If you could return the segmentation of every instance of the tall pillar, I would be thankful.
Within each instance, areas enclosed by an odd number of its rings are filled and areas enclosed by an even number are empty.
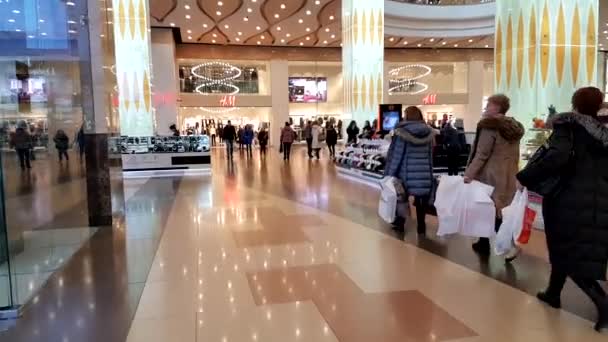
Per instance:
[[[378,106],[383,100],[384,77],[383,73],[384,65],[384,1],[356,0],[342,0],[342,34],[343,46],[342,50],[344,89],[344,114],[349,115],[360,124],[365,120],[372,120],[377,116]]]
[[[495,83],[497,91],[508,95],[512,101],[512,112],[526,127],[531,124],[533,118],[547,113],[549,105],[554,105],[558,111],[566,111],[570,109],[570,100],[574,90],[582,86],[597,85],[597,62],[598,0],[497,0],[495,62]]]
[[[288,79],[289,75],[288,64],[287,60],[271,60],[270,64],[271,92],[272,96],[271,103],[272,103],[270,129],[270,143],[276,145],[278,144],[281,130],[286,122],[289,120],[289,102]]]
[[[168,129],[171,124],[177,124],[178,112],[177,100],[179,92],[178,88],[179,84],[177,76],[177,68],[175,50],[175,42],[172,30],[167,29],[156,28],[152,30],[151,39],[152,43],[151,47],[153,68],[153,101],[155,110],[156,130],[156,134],[163,135],[170,135],[173,133]]]
[[[116,61],[115,65],[118,90],[120,125],[121,134],[133,136],[148,136],[154,134],[154,118],[152,105],[151,82],[151,61],[149,25],[148,20],[149,16],[147,0],[113,0],[114,34]]]
[[[481,118],[483,102],[484,79],[484,61],[470,61],[468,64],[467,76],[468,102],[466,113],[463,113],[463,118],[465,131],[474,132],[478,122]]]

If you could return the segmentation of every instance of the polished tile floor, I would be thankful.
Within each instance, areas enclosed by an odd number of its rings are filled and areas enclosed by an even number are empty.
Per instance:
[[[434,219],[428,218],[429,238],[395,234],[376,218],[377,190],[337,177],[332,165],[326,160],[309,162],[298,148],[291,163],[285,165],[274,151],[267,159],[236,157],[234,163],[226,163],[221,150],[214,150],[213,175],[170,179],[125,180],[126,210],[124,220],[98,232],[42,290],[15,328],[0,337],[0,341],[127,341],[131,342],[182,341],[189,342],[276,341],[471,341],[605,341],[606,337],[592,330],[593,306],[569,286],[564,295],[564,310],[555,310],[538,303],[532,294],[543,286],[548,272],[541,232],[535,232],[533,243],[511,268],[498,258],[482,261],[471,252],[468,239],[442,240],[434,237]],[[57,297],[64,299],[61,306],[57,306]]]

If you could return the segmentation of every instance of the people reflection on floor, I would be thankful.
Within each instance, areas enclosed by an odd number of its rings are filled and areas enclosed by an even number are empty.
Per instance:
[[[69,162],[69,157],[67,152],[69,147],[69,139],[65,132],[61,129],[56,132],[56,133],[53,139],[54,143],[59,155],[59,162],[63,161],[64,156],[67,162],[68,160]]]
[[[322,148],[322,144],[326,138],[324,129],[321,125],[323,119],[319,119],[314,121],[312,127],[312,149],[317,160],[321,159],[320,158],[320,153]]]
[[[78,131],[75,138],[76,143],[78,146],[80,161],[82,162],[84,158],[85,152],[85,142],[84,125],[82,125]]]
[[[253,156],[252,147],[255,136],[252,125],[246,125],[243,132],[243,144],[245,145],[247,157],[251,158]]]
[[[283,154],[284,161],[289,161],[290,159],[292,145],[295,140],[297,135],[291,126],[290,122],[285,122],[285,125],[281,131],[280,141]]]
[[[263,126],[258,133],[258,137],[257,137],[260,148],[260,155],[264,157],[266,156],[268,143],[269,137],[267,129]]]
[[[312,121],[308,120],[305,127],[303,131],[303,136],[305,139],[307,146],[307,152],[309,159],[313,159],[312,140],[313,140],[312,135]]]
[[[234,142],[237,137],[237,133],[235,127],[232,125],[230,120],[228,120],[226,125],[223,130],[223,137],[222,137],[226,145],[227,158],[231,160],[233,159],[234,143]]]
[[[349,144],[353,144],[357,142],[357,138],[359,134],[360,131],[357,125],[356,121],[352,120],[354,121],[351,121],[348,127],[346,132],[347,134],[347,143]]]
[[[568,276],[593,302],[597,308],[599,317],[595,329],[599,331],[608,329],[608,296],[597,280],[605,281],[608,264],[608,179],[605,171],[608,167],[608,130],[598,119],[597,114],[603,103],[604,94],[598,88],[588,87],[577,90],[572,99],[573,112],[555,115],[551,120],[553,132],[547,143],[547,152],[537,161],[518,173],[517,178],[522,186],[531,187],[545,182],[548,177],[558,176],[560,180],[559,190],[543,199],[543,216],[549,257],[552,268],[549,285],[545,291],[538,294],[538,298],[556,309],[561,306],[560,296]]]
[[[27,123],[24,121],[20,121],[18,124],[15,132],[11,134],[9,145],[15,149],[19,158],[20,166],[22,170],[31,169],[31,159],[30,152],[33,148],[33,144],[31,135],[29,133]]]
[[[387,156],[387,165],[385,171],[385,176],[390,176],[400,179],[409,196],[414,196],[415,201],[417,224],[417,232],[422,235],[426,234],[426,226],[425,219],[433,184],[432,147],[435,137],[433,129],[426,124],[422,113],[418,107],[412,106],[405,109],[405,120],[398,124],[394,132]],[[396,220],[395,229],[403,231],[406,217],[401,217]]]
[[[332,123],[331,122],[327,124],[326,131],[326,143],[328,147],[329,153],[332,160],[336,158],[336,152],[335,147],[336,147],[339,135],[338,132]]]
[[[477,131],[468,164],[464,176],[464,183],[470,183],[474,180],[495,187],[492,196],[496,209],[495,229],[497,232],[502,222],[502,209],[510,204],[516,192],[516,175],[519,169],[520,141],[524,135],[525,130],[522,124],[513,118],[505,116],[510,108],[510,99],[506,96],[499,93],[488,98],[486,108],[480,121],[477,126]],[[489,256],[491,251],[490,240],[486,238],[480,238],[472,247],[475,252],[484,257]],[[507,261],[512,261],[514,257],[509,257]]]

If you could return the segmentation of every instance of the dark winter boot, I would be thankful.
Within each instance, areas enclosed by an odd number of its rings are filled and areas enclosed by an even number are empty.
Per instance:
[[[489,256],[491,251],[490,248],[490,240],[487,238],[480,238],[477,242],[472,245],[472,249],[478,254],[482,256]]]

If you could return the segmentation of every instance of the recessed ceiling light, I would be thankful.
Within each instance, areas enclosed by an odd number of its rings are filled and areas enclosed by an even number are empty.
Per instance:
[[[302,24],[304,20],[300,18],[298,21],[301,25]]]
[[[43,36],[47,36],[47,33],[46,32],[42,32],[41,35]]]
[[[216,43],[216,40],[212,40],[212,43]]]
[[[336,36],[334,35],[336,34],[332,34],[331,37],[333,39],[335,39]]]
[[[261,27],[260,26],[256,26],[256,30],[261,30]]]
[[[434,42],[435,40],[435,38],[433,38],[429,39],[430,42]]]
[[[285,9],[286,7],[286,5],[285,4],[281,4],[280,7],[281,9]]]
[[[28,35],[27,38],[32,39],[36,37],[33,35]]]
[[[342,45],[344,44],[340,43],[340,47],[344,46]]]
[[[217,37],[217,34],[215,33],[212,34],[213,37]]]
[[[187,33],[190,34],[193,32],[191,30],[187,30]]]
[[[250,0],[254,3],[258,1],[256,0]]]
[[[394,37],[392,37],[388,40],[392,42],[394,41]]]
[[[326,28],[325,31],[326,32],[330,32],[330,28]]]
[[[20,11],[15,9],[16,10],[12,10],[12,13],[18,14],[22,13]]]
[[[252,9],[251,8],[247,8],[247,12],[250,13],[252,12]]]
[[[188,13],[187,15],[185,15],[186,20],[187,19],[191,19],[191,17]]]
[[[473,42],[473,39],[469,39],[468,42],[471,43]]]
[[[70,30],[67,32],[72,33],[76,33],[76,31],[74,30]],[[15,29],[16,32],[21,32],[21,29]]]
[[[448,43],[445,41],[441,43],[443,44],[441,45],[446,45]]]
[[[307,40],[309,41],[310,40],[310,36],[307,36],[306,39]]]
[[[285,39],[281,39],[281,43],[285,43]]]
[[[302,42],[300,42],[299,45],[302,46],[305,44]]]
[[[242,32],[241,33],[240,31],[236,33],[240,36],[242,36]]]
[[[485,45],[485,48],[489,48],[489,45]],[[601,45],[601,44],[600,43],[600,45]]]
[[[306,13],[306,15],[310,15],[313,13],[309,10],[307,10]]]
[[[328,41],[326,40],[322,42],[324,43],[322,44],[328,44]]]
[[[170,23],[171,28],[172,27],[175,27],[175,23],[171,22],[173,23]]]
[[[68,20],[67,23],[70,24],[76,24],[76,21],[70,20]],[[40,22],[42,23],[45,21],[41,19]]]
[[[223,6],[223,2],[222,1],[218,1],[217,5],[218,3],[218,6]]]
[[[239,42],[237,41],[240,41],[240,39],[241,38],[237,37],[236,36],[235,41]]]
[[[188,39],[191,40],[192,40],[192,36],[188,36]]]
[[[329,20],[334,20],[335,17],[332,15],[330,15],[329,18]]]
[[[306,28],[306,32],[310,32],[312,30],[310,28]]]
[[[458,44],[454,44],[454,47],[458,47]]]
[[[277,31],[281,31],[281,27],[279,26],[277,27],[276,28]]]
[[[191,7],[187,4],[183,6],[185,7],[184,8],[187,10],[191,9],[189,8]]]
[[[261,45],[261,42],[259,41],[256,42],[258,43],[256,44]]]
[[[247,21],[245,22],[249,21],[248,17],[244,17],[243,20],[243,21]]]
[[[264,38],[265,40],[265,36],[263,34],[260,38],[263,40]]]
[[[321,1],[320,3],[320,0],[316,0],[315,3],[315,5],[320,5]]]
[[[203,25],[204,28],[207,28],[208,26],[205,22]]]
[[[290,37],[292,35],[290,33],[286,33],[286,37]]]
[[[403,44],[403,45],[407,45],[408,43],[408,41],[404,41]]]
[[[605,34],[608,34],[608,30],[602,32]]]
[[[216,11],[216,15],[219,16],[223,15],[222,14],[221,11],[217,10],[219,11]]]
[[[39,19],[40,24],[41,23],[44,23],[46,21],[43,19]],[[70,21],[67,22],[70,23]],[[75,23],[74,21],[73,23]]]
[[[274,17],[278,19],[280,16],[278,13],[273,15],[275,16]]]
[[[227,29],[229,29],[229,25],[227,24],[226,24],[223,26]]]
[[[8,19],[8,22],[13,23],[15,22],[15,19]]]
[[[66,4],[66,5],[71,6],[75,6],[75,3],[71,1],[67,1]]]
[[[418,43],[420,44],[417,44],[417,47],[422,47],[422,44]]]

